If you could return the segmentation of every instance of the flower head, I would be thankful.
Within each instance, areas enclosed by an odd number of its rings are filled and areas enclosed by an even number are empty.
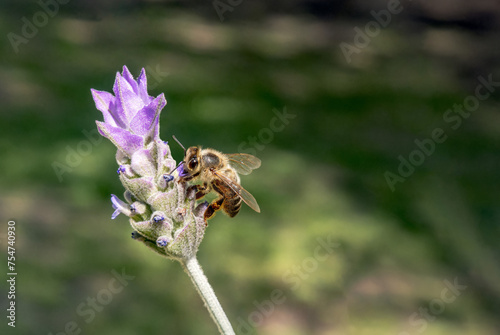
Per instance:
[[[147,82],[144,68],[136,81],[125,65],[121,74],[117,72],[115,83],[113,87],[114,95],[108,92],[103,91],[91,90],[97,109],[101,111],[104,118],[104,122],[96,121],[97,126],[101,135],[109,139],[116,147],[130,157],[137,149],[145,146],[150,142],[159,139],[159,116],[162,109],[166,104],[164,93],[155,98],[149,95],[147,91]]]
[[[125,65],[121,74],[117,73],[113,89],[114,95],[103,91],[91,90],[97,109],[103,113],[104,121],[96,121],[100,134],[110,140],[118,149],[116,159],[119,166],[117,173],[126,191],[124,195],[126,202],[112,194],[111,200],[114,211],[111,219],[115,219],[120,213],[128,216],[131,225],[135,231],[134,239],[142,241],[149,247],[164,256],[177,259],[189,259],[195,255],[205,232],[206,224],[204,213],[207,207],[206,202],[196,206],[195,195],[190,193],[185,183],[176,181],[175,177],[184,173],[184,169],[176,170],[176,163],[173,159],[168,144],[159,138],[159,115],[166,102],[163,93],[155,98],[148,95],[144,68],[136,81]]]

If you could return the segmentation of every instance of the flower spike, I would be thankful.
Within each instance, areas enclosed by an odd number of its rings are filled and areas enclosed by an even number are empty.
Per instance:
[[[126,66],[124,66],[121,74],[117,73],[112,93],[90,89],[96,106],[103,116],[103,121],[95,121],[100,134],[111,141],[117,147],[116,160],[119,167],[117,171],[119,178],[126,190],[124,196],[126,202],[121,200],[115,195],[111,195],[111,200],[114,211],[111,218],[115,219],[120,213],[130,218],[129,222],[133,229],[132,238],[143,243],[149,248],[162,256],[179,261],[191,278],[220,330],[224,334],[234,334],[230,324],[196,259],[196,253],[205,233],[206,225],[204,213],[208,206],[206,201],[196,206],[196,200],[191,188],[177,178],[186,174],[183,164],[177,165],[171,154],[168,144],[159,138],[159,123],[160,113],[167,103],[163,93],[155,97],[148,95],[146,74],[143,68],[136,81]]]

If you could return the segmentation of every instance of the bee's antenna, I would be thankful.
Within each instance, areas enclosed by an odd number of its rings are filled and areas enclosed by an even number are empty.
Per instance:
[[[184,151],[185,153],[186,151],[186,149],[185,148],[175,136],[176,135],[172,135],[173,139],[179,144]]]
[[[170,174],[174,173],[179,167],[182,163],[183,165],[183,161],[181,160],[177,166],[172,170],[171,169]]]
[[[176,135],[172,135],[173,139],[179,144],[184,151],[184,154],[186,154],[186,150],[185,148],[175,136]],[[183,161],[181,160],[177,166],[173,169],[171,173],[178,169],[180,165],[181,166],[182,163],[183,165]]]

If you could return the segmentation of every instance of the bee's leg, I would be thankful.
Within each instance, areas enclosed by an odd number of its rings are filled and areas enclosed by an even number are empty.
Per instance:
[[[202,185],[198,185],[198,190],[196,194],[196,199],[200,199],[201,198],[207,194],[212,190],[206,182]]]
[[[191,191],[193,188],[196,192],[196,200],[200,199],[201,198],[211,191],[211,190],[207,183],[202,184],[204,185],[193,185],[189,187]]]
[[[221,196],[218,198],[210,204],[210,205],[205,211],[204,215],[204,219],[206,220],[210,219],[214,215],[216,211],[220,209],[223,203],[225,198],[222,196]]]

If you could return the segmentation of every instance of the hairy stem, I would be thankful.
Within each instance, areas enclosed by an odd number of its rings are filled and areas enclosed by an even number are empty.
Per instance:
[[[184,269],[188,274],[209,311],[211,316],[219,329],[220,333],[224,335],[235,335],[234,331],[212,288],[209,283],[207,278],[204,274],[195,256],[187,260],[182,260],[181,263]]]

